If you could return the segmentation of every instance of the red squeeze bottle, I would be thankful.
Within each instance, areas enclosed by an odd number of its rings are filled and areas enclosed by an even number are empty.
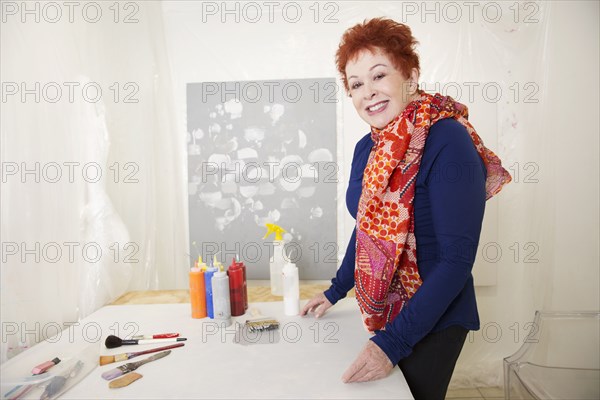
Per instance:
[[[197,262],[194,268],[191,269],[189,273],[190,298],[192,313],[192,318],[196,319],[205,318],[207,315],[207,311],[205,293],[205,284],[204,273],[199,267],[199,263]]]
[[[243,270],[238,262],[237,264],[234,258],[227,271],[229,278],[230,297],[231,309],[231,316],[240,316],[245,313],[244,294],[243,287],[244,289],[244,277]]]
[[[241,262],[237,263],[242,268],[243,272],[243,289],[244,305],[244,309],[247,310],[248,308],[248,301],[247,282],[246,271],[246,267],[244,263],[240,261]]]

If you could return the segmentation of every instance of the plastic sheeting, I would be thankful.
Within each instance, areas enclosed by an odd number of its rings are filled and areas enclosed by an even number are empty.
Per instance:
[[[336,77],[334,54],[343,30],[369,17],[388,16],[409,25],[420,42],[421,86],[428,91],[442,91],[469,106],[472,122],[488,146],[498,153],[515,181],[488,204],[478,259],[489,286],[476,288],[482,329],[470,334],[456,369],[453,385],[501,385],[502,358],[514,352],[525,337],[534,310],[557,305],[567,292],[551,287],[566,277],[554,264],[568,254],[556,246],[566,239],[554,231],[555,221],[565,229],[572,226],[554,211],[554,206],[567,203],[557,183],[556,156],[575,162],[579,159],[565,152],[555,126],[561,124],[557,100],[565,100],[562,92],[550,101],[548,88],[563,89],[557,82],[573,79],[553,45],[563,37],[583,38],[572,23],[560,23],[562,14],[567,14],[584,27],[597,27],[598,4],[547,2],[280,2],[277,6],[259,2],[120,2],[119,14],[110,3],[102,3],[104,17],[97,23],[90,23],[75,12],[75,23],[25,20],[3,11],[7,22],[2,24],[2,82],[60,83],[66,93],[65,82],[97,82],[104,91],[101,101],[21,101],[19,93],[2,102],[2,214],[2,312],[3,334],[1,360],[54,333],[53,327],[78,320],[127,290],[185,288],[188,267],[185,84],[197,82]],[[338,190],[338,243],[341,257],[354,222],[345,210],[345,189],[354,145],[368,130],[341,89],[338,94],[338,159],[341,163]],[[104,175],[94,185],[77,175],[74,182],[32,182],[32,175],[6,175],[6,170],[22,163],[60,163],[64,176],[68,171],[65,162],[97,162]],[[76,261],[47,262],[51,254],[38,262],[31,254],[23,257],[19,246],[7,253],[6,243],[24,243],[31,249],[36,244],[77,242]],[[581,249],[581,284],[596,290],[598,254]],[[79,251],[88,242],[97,243],[103,251],[100,260],[88,262]],[[588,35],[592,49],[589,60],[575,67],[597,69],[597,35]],[[579,204],[571,221],[585,221],[593,210],[589,205]],[[597,121],[584,137],[597,147]],[[597,183],[585,192],[597,207]],[[572,239],[599,240],[597,230]],[[576,54],[584,54],[585,40],[574,40]],[[583,308],[596,303],[588,297],[580,300]],[[588,157],[594,170],[597,178],[597,158]],[[553,25],[560,28],[549,41]],[[597,77],[588,83],[597,88]],[[568,308],[579,308],[572,300]]]
[[[130,290],[182,286],[187,263],[185,225],[173,221],[184,221],[184,171],[174,123],[167,57],[164,52],[160,3],[148,3],[134,9],[122,4],[118,11],[105,2],[97,15],[93,6],[75,9],[70,23],[68,9],[62,8],[62,19],[55,22],[55,9],[44,6],[42,2],[27,3],[29,14],[22,9],[26,3],[12,3],[13,9],[3,2],[2,45],[2,226],[2,360],[54,334]],[[84,334],[106,336],[108,332],[96,332],[92,330]],[[123,23],[126,17],[138,19],[136,23]]]

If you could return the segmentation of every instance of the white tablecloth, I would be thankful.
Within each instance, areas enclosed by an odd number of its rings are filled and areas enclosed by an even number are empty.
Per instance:
[[[339,301],[323,318],[284,316],[282,302],[252,303],[249,308],[257,308],[263,315],[277,318],[281,324],[280,329],[259,337],[246,334],[238,329],[249,316],[235,317],[230,327],[222,328],[214,319],[191,319],[190,304],[171,304],[108,306],[104,307],[53,339],[56,343],[42,342],[2,365],[3,376],[19,374],[26,376],[34,365],[53,358],[75,353],[95,342],[100,355],[108,355],[137,351],[161,346],[161,344],[126,346],[107,350],[103,344],[107,335],[114,334],[123,338],[136,334],[176,332],[187,339],[184,347],[173,349],[169,356],[142,366],[136,371],[144,377],[125,388],[109,389],[108,382],[99,375],[125,362],[99,366],[61,397],[65,399],[155,399],[246,398],[265,399],[269,398],[412,399],[411,393],[399,368],[395,368],[389,377],[375,382],[344,384],[340,377],[368,340],[369,335],[363,328],[355,298]],[[131,362],[138,361],[150,355],[135,357]]]

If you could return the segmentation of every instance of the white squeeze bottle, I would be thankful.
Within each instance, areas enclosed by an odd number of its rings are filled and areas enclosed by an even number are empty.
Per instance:
[[[275,234],[275,239],[273,242],[273,255],[270,260],[270,272],[271,294],[278,296],[283,296],[283,286],[282,275],[283,267],[286,262],[283,251],[284,251],[284,242],[282,234],[286,232],[285,230],[278,225],[267,223],[266,226],[268,230],[263,239],[265,239],[274,232]]]
[[[299,314],[299,302],[300,298],[299,285],[299,278],[298,269],[295,263],[287,262],[284,266],[282,271],[283,277],[284,308],[285,315],[294,316]]]
[[[229,278],[224,270],[219,270],[213,274],[211,279],[212,287],[214,320],[220,322],[225,322],[225,326],[229,326],[232,322],[231,315],[230,294],[229,289]]]

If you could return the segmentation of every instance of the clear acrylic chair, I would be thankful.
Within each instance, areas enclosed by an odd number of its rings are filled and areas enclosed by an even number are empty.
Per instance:
[[[504,359],[504,390],[506,399],[576,399],[580,400],[591,399],[600,400],[600,312],[549,312],[537,311],[530,332],[520,349],[512,355]]]

